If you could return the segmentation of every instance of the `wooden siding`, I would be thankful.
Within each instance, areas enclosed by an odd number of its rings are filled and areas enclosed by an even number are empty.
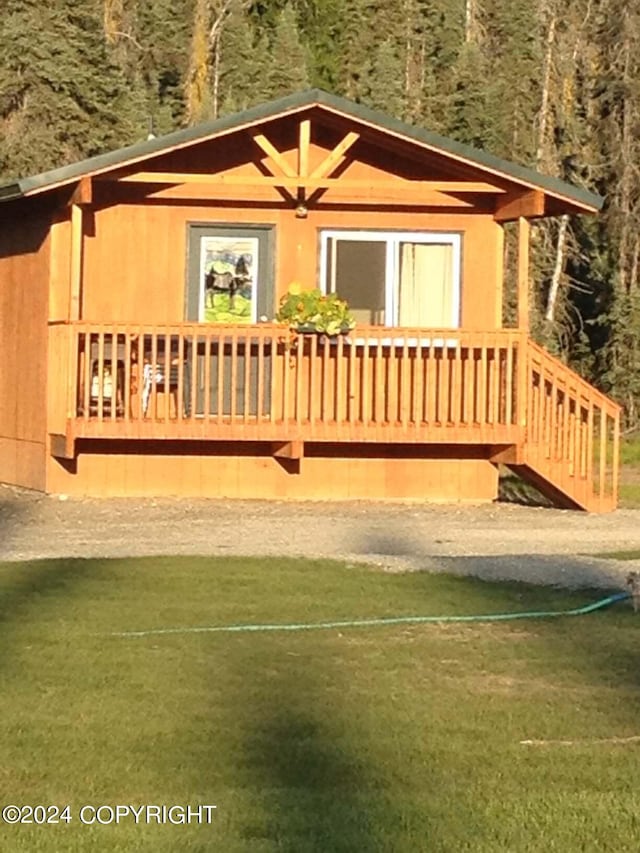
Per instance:
[[[48,318],[52,322],[61,322],[69,320],[71,308],[70,304],[71,258],[71,223],[67,210],[56,216],[52,223],[50,235],[51,253]]]
[[[467,447],[438,448],[437,456],[428,448],[421,448],[423,456],[408,452],[406,447],[394,446],[327,444],[307,448],[308,454],[297,469],[273,457],[270,445],[247,443],[230,445],[222,442],[82,442],[78,448],[78,456],[73,462],[49,457],[46,489],[53,493],[110,497],[121,496],[169,496],[290,500],[395,500],[449,502],[455,501],[484,502],[496,499],[498,477],[497,467]]]
[[[121,206],[104,208],[91,214],[95,237],[85,238],[82,305],[82,319],[98,323],[107,318],[115,322],[178,323],[185,319],[187,232],[189,223],[219,225],[235,224],[272,225],[275,230],[275,260],[276,301],[292,281],[299,281],[310,288],[318,285],[319,231],[328,228],[457,232],[462,236],[461,327],[469,329],[492,329],[500,326],[502,278],[502,228],[488,215],[429,213],[390,213],[311,210],[307,219],[297,219],[293,211],[275,208],[257,211],[251,208],[206,206],[200,203],[186,206],[126,204]]]
[[[0,220],[0,481],[43,490],[45,482],[46,433],[47,313],[49,262],[48,215],[33,213],[33,206],[24,203]]]

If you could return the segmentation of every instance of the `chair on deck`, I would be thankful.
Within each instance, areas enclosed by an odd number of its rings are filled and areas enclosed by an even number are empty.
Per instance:
[[[88,350],[89,365],[85,368],[84,349],[82,353],[81,369],[79,380],[81,386],[79,408],[82,413],[87,403],[90,416],[111,417],[115,403],[115,414],[119,417],[123,416],[125,411],[125,364],[123,347],[116,337],[106,335],[103,340],[101,352],[97,336],[92,334]],[[88,378],[84,371],[88,369]]]
[[[183,360],[181,361],[177,339],[171,338],[171,346],[168,361],[165,352],[164,340],[159,338],[156,345],[155,361],[150,346],[145,349],[142,376],[142,412],[145,417],[148,412],[153,392],[169,395],[169,399],[173,398],[174,408],[174,417],[178,417],[178,396],[180,371],[183,370],[183,411],[188,416],[189,384],[189,360],[187,350],[183,354]]]

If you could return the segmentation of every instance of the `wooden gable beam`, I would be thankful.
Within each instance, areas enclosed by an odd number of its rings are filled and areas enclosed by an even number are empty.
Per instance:
[[[503,191],[489,183],[483,182],[406,180],[399,178],[381,178],[363,179],[343,177],[334,178],[317,176],[313,173],[309,176],[280,176],[256,174],[252,175],[239,175],[219,173],[185,173],[140,172],[113,179],[120,183],[150,183],[178,185],[183,184],[199,184],[203,186],[240,186],[253,187],[259,185],[267,187],[292,187],[303,186],[310,189],[338,187],[348,189],[377,189],[382,190],[395,189],[409,191],[460,194],[472,193],[489,194],[497,194]]]
[[[519,190],[507,192],[504,197],[497,200],[494,220],[498,222],[514,221],[522,217],[531,218],[545,216],[545,193],[541,190]]]
[[[290,177],[296,177],[296,172],[286,159],[264,135],[255,133],[252,137],[255,142],[267,156],[271,158],[285,176]]]
[[[398,204],[424,207],[473,208],[475,203],[460,196],[431,191],[417,191],[410,188],[405,189],[402,185],[380,190],[370,185],[359,184],[360,191],[354,193],[352,188],[341,189],[337,183],[331,192],[331,196],[325,199],[326,203],[345,204],[362,204],[379,205]],[[151,199],[172,199],[209,201],[244,200],[253,202],[258,201],[276,201],[275,186],[260,185],[242,188],[222,185],[200,184],[190,184],[150,189],[144,197]],[[325,193],[327,186],[316,189],[320,193]]]
[[[340,164],[347,152],[360,138],[360,134],[353,131],[348,133],[326,158],[321,162],[311,174],[310,178],[323,178],[329,175]]]

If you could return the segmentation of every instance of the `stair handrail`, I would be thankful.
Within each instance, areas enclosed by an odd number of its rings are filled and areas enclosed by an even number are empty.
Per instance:
[[[580,393],[589,401],[597,405],[606,411],[608,415],[615,419],[619,417],[622,407],[616,402],[591,384],[570,367],[558,358],[550,353],[529,337],[528,344],[530,360],[532,352],[536,354],[541,362],[540,366],[542,370],[548,367],[560,368],[562,372],[558,378],[566,387],[568,378],[575,387],[576,396]],[[568,386],[566,391],[570,393]]]

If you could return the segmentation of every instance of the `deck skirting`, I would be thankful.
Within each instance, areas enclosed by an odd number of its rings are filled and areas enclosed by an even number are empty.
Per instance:
[[[48,458],[47,491],[60,494],[101,497],[168,497],[319,500],[397,500],[453,502],[458,501],[482,502],[496,499],[498,486],[498,469],[486,456],[485,448],[460,446],[353,445],[305,444],[303,459],[276,458],[270,443],[178,442],[146,442],[80,441],[75,460]]]

